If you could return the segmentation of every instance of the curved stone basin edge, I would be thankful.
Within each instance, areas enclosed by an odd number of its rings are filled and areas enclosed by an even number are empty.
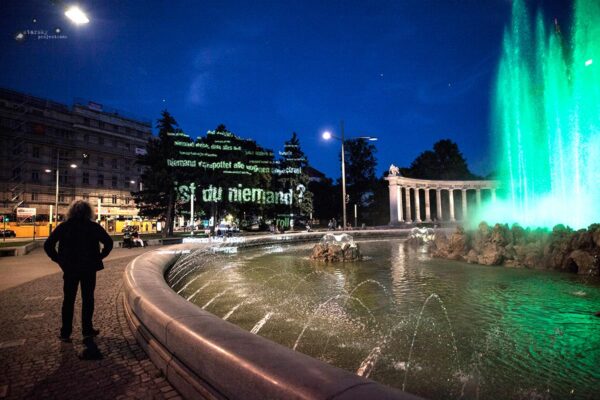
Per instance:
[[[133,333],[152,361],[164,374],[166,378],[185,398],[192,399],[367,399],[420,399],[415,396],[361,377],[308,356],[251,333],[196,306],[175,293],[167,284],[164,277],[167,270],[182,254],[211,244],[186,243],[167,247],[146,253],[136,258],[127,266],[124,276],[124,301],[126,318]],[[250,237],[235,245],[245,247],[320,240],[323,232]],[[409,231],[405,229],[349,232],[356,238],[405,237]]]

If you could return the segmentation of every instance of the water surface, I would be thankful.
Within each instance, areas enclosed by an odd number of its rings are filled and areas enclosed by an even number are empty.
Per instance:
[[[196,253],[170,271],[167,278],[175,290],[199,306],[247,330],[324,361],[379,382],[430,398],[496,399],[501,398],[596,398],[600,392],[600,319],[592,314],[600,310],[600,283],[597,279],[561,273],[471,265],[465,263],[431,259],[425,250],[412,248],[400,240],[360,242],[365,259],[356,263],[327,264],[309,260],[312,245],[278,246],[243,251],[236,255]]]

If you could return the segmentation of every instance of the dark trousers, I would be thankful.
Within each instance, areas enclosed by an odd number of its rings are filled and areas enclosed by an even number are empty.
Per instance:
[[[92,320],[94,309],[94,293],[96,282],[96,271],[78,271],[76,272],[65,272],[63,276],[64,283],[63,290],[64,295],[62,307],[62,319],[61,336],[69,336],[72,332],[72,325],[74,310],[74,306],[79,285],[81,285],[82,311],[82,334],[90,333],[93,328]]]

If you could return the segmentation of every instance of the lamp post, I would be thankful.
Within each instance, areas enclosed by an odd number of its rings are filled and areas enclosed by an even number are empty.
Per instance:
[[[344,144],[345,140],[344,133],[344,124],[343,119],[340,123],[340,137],[334,135],[327,131],[322,134],[322,138],[326,140],[335,139],[340,140],[341,144],[341,163],[342,185],[342,206],[343,230],[345,230],[347,225],[346,198],[346,187],[345,164],[345,153]],[[377,137],[369,136],[358,136],[360,137],[351,138],[350,140],[358,139],[362,139],[372,141],[376,141],[379,139]]]
[[[55,197],[55,210],[54,208],[55,217],[54,215],[55,224],[58,224],[58,210],[59,188],[59,170],[60,156],[60,152],[57,148],[56,169],[56,174]],[[77,168],[77,164],[70,164],[70,168],[74,168],[73,169]],[[50,169],[46,169],[45,171],[46,173],[50,173],[53,171]],[[52,229],[52,224],[50,224],[50,232]],[[52,219],[52,217],[50,214],[50,218]]]
[[[190,185],[190,211],[191,231],[191,236],[195,235],[194,234],[195,221],[194,214],[194,209],[195,191],[196,187],[193,181]]]

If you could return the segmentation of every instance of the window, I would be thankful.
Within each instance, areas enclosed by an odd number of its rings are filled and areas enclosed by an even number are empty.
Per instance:
[[[33,201],[37,201],[39,197],[39,194],[35,192],[32,192],[31,195],[31,200]]]
[[[129,149],[130,151],[131,146],[129,142],[125,143],[125,145],[128,151]]]
[[[90,119],[88,118],[84,118],[84,125],[89,126],[90,126]]]
[[[98,202],[100,203],[104,203],[104,198],[103,196],[99,196],[98,198]]]
[[[113,139],[112,142],[113,147],[116,148],[118,147],[118,141],[115,139]]]
[[[66,198],[65,195],[61,195],[63,194],[59,195],[59,199],[57,200],[61,203],[65,203],[66,202]]]
[[[40,158],[40,148],[38,146],[34,146],[32,149],[32,157],[35,158]]]
[[[118,185],[118,177],[113,175],[112,178],[111,186],[114,188],[116,188]]]
[[[99,174],[97,178],[97,182],[98,186],[103,186],[104,184],[104,176],[101,174]]]
[[[89,201],[89,193],[83,193],[82,196],[83,200],[88,201]]]
[[[84,185],[88,185],[89,183],[89,172],[83,172],[82,178],[82,182]]]
[[[87,134],[84,134],[84,142],[87,142],[85,143],[89,142],[90,136],[89,138],[89,134],[85,133]]]
[[[61,172],[60,170],[59,180],[60,184],[66,184],[68,181],[68,173],[66,170],[62,170]]]
[[[123,183],[123,187],[128,189],[130,184],[130,179],[129,177],[125,177]]]
[[[114,195],[112,197],[112,204],[117,204],[117,197],[118,196]]]
[[[104,138],[102,137],[98,137],[98,141],[99,145],[104,145]]]
[[[98,161],[97,165],[100,167],[104,167],[104,158],[102,157],[98,157]]]
[[[117,169],[118,167],[118,160],[116,159],[112,159],[112,167],[113,169]]]
[[[104,129],[105,127],[105,123],[101,121],[99,123],[99,127],[100,129]]]
[[[125,204],[129,205],[131,201],[131,198],[127,197],[126,199],[125,197]]]
[[[82,164],[85,165],[89,165],[89,161],[90,157],[89,154],[85,153],[83,155]]]
[[[32,171],[31,174],[31,181],[34,182],[38,182],[39,180],[39,172],[37,171]]]

